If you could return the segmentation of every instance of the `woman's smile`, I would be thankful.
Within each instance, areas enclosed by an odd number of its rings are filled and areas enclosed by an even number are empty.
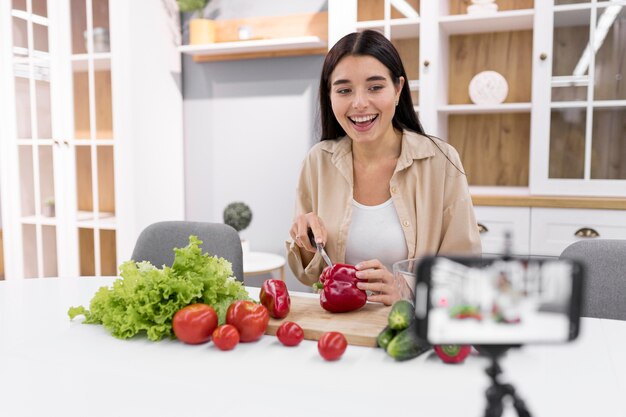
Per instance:
[[[355,129],[360,132],[365,132],[369,130],[373,126],[375,122],[378,118],[378,114],[370,114],[368,115],[358,115],[348,116],[348,118],[353,124]]]

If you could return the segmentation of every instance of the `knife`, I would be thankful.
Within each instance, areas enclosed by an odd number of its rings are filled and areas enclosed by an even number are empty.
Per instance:
[[[311,244],[315,246],[316,246],[317,250],[328,265],[328,266],[332,267],[333,265],[322,244],[317,242],[316,243],[315,237],[313,233],[311,228],[308,228],[308,229],[307,233]]]

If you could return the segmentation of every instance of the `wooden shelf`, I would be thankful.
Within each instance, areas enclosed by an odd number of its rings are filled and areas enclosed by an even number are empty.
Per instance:
[[[195,62],[219,61],[289,56],[326,54],[328,47],[328,12],[319,12],[279,16],[256,17],[231,20],[219,20],[215,21],[214,43],[197,45],[184,45],[179,47],[179,51],[186,54],[192,55]],[[239,37],[239,30],[245,26],[250,35],[250,39],[242,41]]]
[[[185,45],[178,48],[180,52],[194,56],[194,60],[199,62],[242,59],[293,55],[324,54],[327,50],[327,42],[316,36],[301,36],[297,37],[269,39],[249,40],[244,41],[224,42],[201,45]]]
[[[607,209],[626,210],[626,198],[604,198],[582,197],[539,196],[521,195],[516,196],[512,195],[472,195],[472,201],[475,206],[495,206],[518,207],[534,207],[557,208],[576,208],[599,209]]]
[[[527,30],[531,30],[533,26],[534,9],[518,10],[504,11],[486,15],[477,14],[473,15],[461,14],[445,16],[441,17],[439,21],[442,30],[449,35],[494,32]]]

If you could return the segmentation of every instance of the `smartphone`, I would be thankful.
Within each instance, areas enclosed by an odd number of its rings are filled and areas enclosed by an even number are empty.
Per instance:
[[[562,343],[576,339],[579,332],[584,269],[580,263],[572,260],[514,258],[492,259],[436,256],[424,258],[417,267],[414,300],[418,335],[432,344],[512,345],[551,343]]]

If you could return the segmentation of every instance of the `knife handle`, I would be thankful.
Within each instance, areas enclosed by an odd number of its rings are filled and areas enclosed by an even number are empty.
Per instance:
[[[315,247],[317,246],[317,244],[315,240],[315,237],[311,228],[308,228],[307,233],[309,240],[312,246]]]

